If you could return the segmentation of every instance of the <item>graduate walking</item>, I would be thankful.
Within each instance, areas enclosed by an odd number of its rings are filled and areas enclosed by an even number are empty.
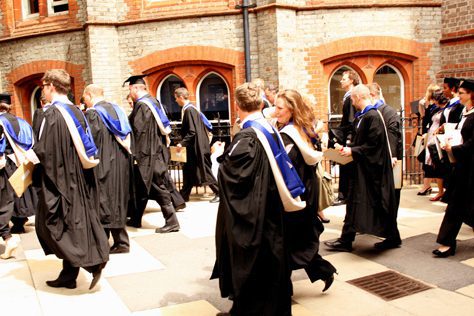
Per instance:
[[[45,112],[38,141],[33,148],[39,159],[34,175],[34,184],[38,189],[39,201],[36,219],[36,232],[40,243],[46,255],[54,254],[63,261],[63,268],[56,280],[46,281],[47,285],[53,287],[75,288],[80,266],[94,275],[89,289],[94,288],[100,278],[102,270],[109,259],[109,247],[106,235],[99,218],[99,193],[93,168],[100,162],[94,157],[97,151],[85,117],[78,107],[71,103],[67,97],[71,80],[69,74],[60,68],[46,71],[42,79],[43,90],[46,98],[52,104]]]

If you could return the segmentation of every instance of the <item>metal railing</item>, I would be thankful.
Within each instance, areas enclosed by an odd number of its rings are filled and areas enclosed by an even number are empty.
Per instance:
[[[421,184],[423,180],[423,176],[422,165],[414,154],[414,149],[412,144],[420,127],[420,120],[416,115],[402,118],[402,132],[405,141],[403,145],[404,149],[403,158],[404,162],[403,181],[404,186]],[[322,162],[324,168],[332,177],[332,183],[334,188],[337,189],[339,181],[339,166],[333,162],[332,162],[324,158]],[[169,168],[169,172],[171,177],[174,181],[177,188],[181,188],[182,184],[182,163],[174,162],[170,161]],[[230,125],[222,126],[214,132],[220,139],[224,138],[228,145],[230,142]],[[171,139],[178,139],[178,130],[179,126],[174,125]],[[338,126],[339,121],[335,120],[330,120],[329,127]]]

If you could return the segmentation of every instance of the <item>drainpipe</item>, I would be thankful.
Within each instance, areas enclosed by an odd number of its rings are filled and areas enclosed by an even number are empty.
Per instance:
[[[236,9],[242,9],[243,17],[244,39],[244,43],[245,65],[245,70],[246,82],[250,82],[251,80],[251,73],[250,50],[250,45],[249,26],[248,9],[251,8],[255,8],[257,4],[250,4],[249,6],[249,0],[243,0],[243,1],[242,5],[238,5],[237,4]]]

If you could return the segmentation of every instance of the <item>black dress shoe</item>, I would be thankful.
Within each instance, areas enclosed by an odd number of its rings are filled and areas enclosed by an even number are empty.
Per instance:
[[[166,225],[160,228],[156,228],[155,231],[157,233],[164,233],[177,232],[181,229],[180,228],[179,224],[172,224],[170,225],[166,224]]]
[[[352,244],[349,242],[344,242],[339,239],[338,239],[334,241],[325,241],[324,244],[330,249],[328,250],[336,251],[351,252],[352,250]]]
[[[178,211],[182,209],[186,208],[186,204],[184,203],[176,206],[175,207],[175,211]]]
[[[140,228],[142,227],[141,223],[138,223],[137,221],[130,219],[126,222],[126,225],[131,227]]]
[[[391,249],[398,248],[401,246],[401,242],[398,242],[385,239],[387,240],[381,241],[383,242],[378,242],[374,244],[374,248],[378,250],[386,250]]]
[[[10,233],[15,234],[22,234],[26,232],[24,226],[20,226],[14,225],[10,228]]]
[[[130,251],[129,247],[123,246],[112,246],[109,253],[112,254],[129,253]]]
[[[220,312],[215,315],[217,316],[231,316],[231,314],[227,312]]]
[[[218,203],[220,200],[218,195],[215,195],[214,198],[209,201],[211,203]]]
[[[441,251],[437,249],[433,250],[432,252],[436,257],[441,258],[445,258],[449,256],[454,256],[455,254],[455,247],[450,247],[449,249],[445,251]]]
[[[56,288],[63,288],[74,289],[78,286],[77,285],[75,280],[69,281],[64,281],[58,279],[54,280],[46,281],[46,284],[51,287]]]
[[[330,223],[330,219],[325,219],[324,217],[324,219],[318,215],[318,217],[321,222],[327,224],[325,223]]]
[[[338,206],[346,204],[346,200],[342,199],[339,199],[335,200],[332,204],[332,206]]]
[[[323,292],[327,291],[330,288],[334,281],[334,275],[331,275],[330,277],[325,280],[323,280],[325,283],[325,285],[322,291]]]

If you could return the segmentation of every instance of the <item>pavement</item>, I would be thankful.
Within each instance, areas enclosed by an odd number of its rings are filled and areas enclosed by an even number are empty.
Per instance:
[[[1,315],[132,315],[185,316],[189,315],[206,316],[229,310],[232,302],[220,297],[217,280],[209,280],[215,257],[214,236],[217,206],[199,195],[194,195],[185,210],[177,214],[182,227],[179,232],[161,235],[154,233],[155,228],[165,223],[156,204],[150,203],[147,208],[141,229],[127,228],[131,239],[131,253],[111,255],[98,286],[91,291],[87,290],[92,276],[81,268],[76,289],[57,289],[46,286],[45,281],[55,279],[61,268],[61,261],[53,255],[45,256],[37,240],[32,219],[26,227],[27,233],[19,235],[21,242],[14,259],[0,260],[0,297]],[[427,196],[416,196],[417,187],[403,189],[398,219],[399,230],[403,239],[402,247],[382,252],[375,251],[372,244],[380,239],[366,235],[358,235],[353,245],[355,250],[350,253],[328,252],[322,244],[319,252],[338,269],[333,286],[322,294],[323,282],[310,283],[303,270],[293,272],[294,290],[292,311],[294,316],[329,315],[474,315],[474,231],[464,224],[459,235],[456,255],[448,258],[434,258],[431,251],[437,247],[435,240],[446,206],[443,202],[430,202]],[[394,271],[426,285],[429,289],[390,300],[386,300],[354,285],[352,280],[387,271]],[[323,241],[339,237],[346,206],[336,206],[325,210],[326,217],[331,219],[321,237]],[[0,253],[4,252],[4,245],[0,243]]]

